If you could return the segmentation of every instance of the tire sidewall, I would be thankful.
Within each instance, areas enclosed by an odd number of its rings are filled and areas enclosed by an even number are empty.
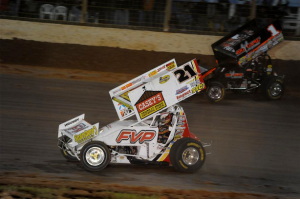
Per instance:
[[[269,80],[266,84],[265,88],[264,89],[264,93],[265,97],[266,97],[271,100],[275,100],[279,99],[283,96],[285,87],[284,86],[282,78],[281,78],[274,76],[273,77],[269,79]],[[276,96],[272,96],[270,91],[270,87],[275,83],[279,83],[281,86],[282,90],[280,94]]]
[[[83,147],[80,153],[80,156],[81,162],[85,169],[89,170],[90,171],[99,171],[105,168],[109,164],[110,160],[110,154],[109,150],[105,144],[101,142],[89,142]],[[93,166],[88,163],[86,159],[86,153],[91,147],[96,147],[101,148],[104,152],[105,157],[103,161],[100,165],[96,166]]]
[[[214,82],[216,81],[208,83],[208,85],[205,91],[205,95],[208,100],[212,102],[218,102],[222,100],[224,98],[225,94],[225,89],[223,85],[224,84],[219,83],[221,82]],[[213,86],[216,86],[220,88],[222,92],[221,97],[218,99],[213,99],[208,95],[210,94],[208,94],[210,90]]]
[[[171,162],[175,169],[180,170],[178,171],[190,173],[198,171],[203,165],[205,161],[206,155],[205,150],[201,143],[198,141],[191,138],[183,138],[174,143],[175,148],[171,147],[171,151],[170,158]],[[200,156],[197,162],[193,165],[189,165],[185,164],[182,158],[182,155],[185,149],[189,148],[191,147],[197,150]],[[173,148],[173,152],[172,149],[172,148]]]

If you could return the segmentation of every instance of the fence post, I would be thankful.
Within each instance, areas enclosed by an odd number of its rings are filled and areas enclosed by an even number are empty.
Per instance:
[[[296,36],[299,36],[300,34],[300,7],[298,7],[297,17],[296,21],[297,19],[297,22],[296,25],[297,23],[296,28]]]
[[[254,19],[256,16],[256,0],[252,0],[251,9],[250,16],[250,20]]]
[[[164,26],[163,30],[165,31],[169,31],[169,22],[171,17],[172,1],[173,0],[167,0],[165,9],[165,13]]]
[[[82,10],[81,14],[82,12],[81,17],[81,23],[85,23],[85,20],[87,12],[88,0],[82,0]]]

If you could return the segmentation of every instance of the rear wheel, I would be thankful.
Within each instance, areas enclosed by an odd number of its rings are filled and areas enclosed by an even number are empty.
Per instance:
[[[285,87],[284,86],[282,78],[278,78],[280,77],[272,76],[274,77],[269,78],[268,81],[264,82],[261,88],[263,89],[261,91],[264,96],[268,99],[274,100],[279,99],[283,96]]]
[[[105,168],[106,168],[110,161],[111,157],[111,156],[110,152],[107,146],[102,142],[98,142],[94,141],[96,142],[90,142],[85,145],[82,149],[80,155],[81,162],[83,166],[86,170],[93,171],[99,171],[104,169]]]
[[[170,160],[172,164],[175,169],[181,172],[190,173],[198,171],[203,165],[205,161],[205,150],[200,142],[194,139],[190,138],[182,138],[175,142],[173,146],[171,147],[170,156]]]
[[[60,149],[60,151],[64,158],[65,158],[69,161],[74,162],[78,162],[79,161],[72,153],[65,149]]]
[[[214,81],[209,83],[208,83],[207,87],[205,91],[205,95],[208,100],[212,102],[216,102],[220,101],[224,98],[225,94],[225,90],[223,84],[222,84],[219,82]]]

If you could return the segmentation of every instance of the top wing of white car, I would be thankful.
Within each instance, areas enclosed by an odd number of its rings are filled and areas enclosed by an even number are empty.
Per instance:
[[[139,121],[147,119],[159,111],[161,111],[205,89],[205,85],[198,65],[195,59],[184,64],[179,67],[178,68],[174,59],[173,59],[138,77],[114,89],[109,92],[120,120],[123,120],[135,115]]]

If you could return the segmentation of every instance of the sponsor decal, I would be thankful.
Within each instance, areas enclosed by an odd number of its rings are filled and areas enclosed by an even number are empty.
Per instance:
[[[165,68],[166,66],[165,65],[157,69],[157,72],[159,72]]]
[[[122,104],[118,104],[119,108],[118,106],[119,110],[119,111],[122,117],[126,116],[132,113],[132,110],[128,108]]]
[[[121,90],[124,90],[132,86],[133,84],[134,83],[130,83],[126,85],[121,87]]]
[[[156,133],[157,132],[153,131],[142,130],[138,133],[137,134],[135,130],[122,130],[119,134],[117,138],[116,137],[116,142],[119,143],[120,143],[124,140],[129,140],[131,144],[138,142],[141,144],[145,142],[146,141],[152,141],[156,135]]]
[[[193,94],[197,92],[199,92],[205,88],[205,84],[203,83],[199,84],[195,87],[193,89],[192,87],[192,92]]]
[[[225,46],[224,49],[225,50],[229,51],[234,53],[235,52],[233,48],[230,46]]]
[[[73,134],[78,132],[88,127],[86,124],[82,123],[79,124],[72,128],[65,130],[69,133],[72,133]]]
[[[65,127],[67,127],[67,126],[72,124],[80,120],[79,119],[78,117],[77,119],[76,119],[65,124]]]
[[[142,119],[166,107],[166,104],[162,95],[162,92],[146,91],[145,92],[141,97],[140,100],[136,103],[136,107],[139,113],[140,118]],[[145,100],[143,100],[144,96],[147,97]],[[147,96],[151,95],[151,97],[150,97]]]
[[[131,90],[128,91],[120,95],[120,97],[124,98],[124,99],[129,101],[130,103],[130,99],[128,95],[128,94]]]
[[[99,135],[98,134],[97,128],[94,125],[91,129],[87,130],[82,133],[78,135],[76,135],[74,136],[75,142],[77,142],[79,144],[92,138],[95,136]]]
[[[197,80],[192,82],[191,81],[190,85],[192,88],[198,86],[198,84],[202,83],[199,81],[201,80]]]
[[[261,38],[259,37],[249,43],[246,40],[245,42],[241,44],[241,48],[235,52],[237,53],[235,54],[239,55],[244,52],[249,52],[247,51],[251,50],[260,44],[260,42]]]
[[[168,63],[166,66],[168,71],[169,71],[173,70],[176,66],[174,62],[170,62],[172,63]]]
[[[142,77],[141,77],[137,79],[132,82],[133,85],[141,81],[142,79]]]
[[[117,89],[112,91],[113,95],[114,95],[122,90],[121,89],[122,88]]]
[[[109,124],[105,126],[108,128],[112,128],[113,127]]]
[[[233,71],[229,72],[231,73],[226,73],[225,76],[227,78],[242,78],[244,74],[242,73],[236,73]]]
[[[185,117],[179,117],[178,122],[183,122],[187,119]]]
[[[130,105],[117,98],[113,97],[112,99],[117,102],[123,105],[128,108],[133,110],[133,107]]]
[[[168,75],[164,75],[166,76],[160,77],[159,82],[161,84],[163,84],[167,82],[170,78],[170,76]]]
[[[188,89],[187,85],[177,90],[176,91],[176,95],[180,94],[187,90]]]
[[[155,70],[149,73],[149,77],[152,77],[156,75],[157,74],[157,70]]]
[[[177,99],[178,100],[184,99],[184,97],[188,96],[190,93],[191,95],[191,90],[189,90],[184,93],[177,96],[176,95]]]

